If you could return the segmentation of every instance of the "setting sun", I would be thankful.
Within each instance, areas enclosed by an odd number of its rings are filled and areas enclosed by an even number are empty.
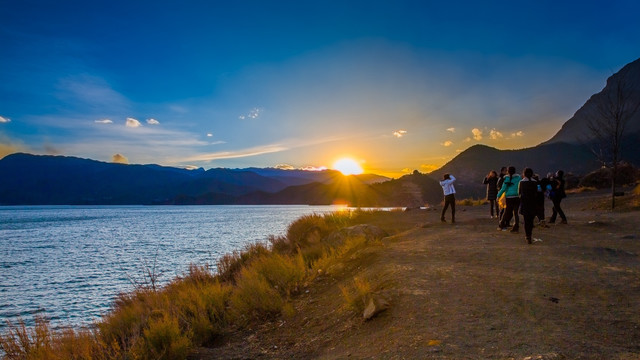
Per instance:
[[[345,175],[355,175],[362,174],[364,171],[362,167],[354,160],[350,158],[343,158],[338,160],[333,164],[332,168],[339,171]]]

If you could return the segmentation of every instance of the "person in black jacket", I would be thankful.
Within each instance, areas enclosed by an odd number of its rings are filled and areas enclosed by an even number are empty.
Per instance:
[[[549,222],[551,224],[555,223],[558,213],[562,219],[561,224],[567,224],[567,219],[560,205],[562,199],[566,197],[565,188],[565,181],[563,177],[564,173],[562,170],[558,170],[555,177],[552,181],[552,189],[550,193],[550,198],[553,204],[552,215]]]
[[[494,218],[494,207],[496,216],[499,214],[499,210],[497,201],[497,196],[498,190],[497,186],[498,178],[496,171],[492,170],[483,180],[483,184],[487,185],[487,199],[490,204],[490,214],[491,218]]]
[[[525,237],[528,244],[532,243],[533,218],[538,214],[538,183],[533,177],[533,172],[531,168],[525,168],[523,172],[523,179],[519,182],[518,192],[520,199],[520,214],[522,214],[524,219]]]
[[[538,225],[542,228],[550,228],[546,225],[545,214],[545,201],[546,193],[551,190],[551,186],[547,177],[540,178],[538,174],[534,174],[533,178],[538,182],[537,197],[537,207],[536,216],[539,221]]]

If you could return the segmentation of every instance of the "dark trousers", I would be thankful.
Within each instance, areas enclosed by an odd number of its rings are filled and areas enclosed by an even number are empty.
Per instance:
[[[525,232],[525,235],[527,239],[531,239],[533,226],[535,215],[529,214],[525,215],[523,215]]]
[[[552,201],[553,205],[553,209],[551,219],[550,217],[550,222],[553,223],[555,222],[558,214],[559,214],[562,220],[566,221],[566,217],[561,207],[560,208],[560,203],[562,199],[558,198],[553,198]]]
[[[506,208],[501,220],[500,225],[501,228],[505,228],[508,227],[512,217],[516,218],[515,219],[514,229],[519,229],[519,217],[518,213],[520,200],[517,196],[513,198],[506,198]]]
[[[455,194],[449,194],[444,197],[444,206],[441,215],[441,219],[445,220],[445,213],[449,206],[451,206],[452,220],[452,222],[455,221]]]
[[[490,199],[492,200],[488,200],[490,204],[490,214],[493,218],[494,214],[494,207],[495,209],[495,214],[498,215],[499,215],[499,208],[498,203],[496,199]]]

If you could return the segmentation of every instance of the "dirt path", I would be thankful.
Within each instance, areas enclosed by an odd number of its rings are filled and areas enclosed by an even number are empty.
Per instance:
[[[388,224],[379,224],[394,234],[385,239],[383,245],[371,247],[350,262],[341,274],[316,280],[295,302],[296,314],[235,334],[214,349],[199,349],[193,358],[311,358],[334,359],[350,358],[517,359],[639,359],[640,353],[640,212],[614,214],[590,209],[600,195],[588,194],[567,198],[565,211],[570,225],[555,225],[548,229],[534,228],[534,237],[543,240],[527,246],[523,234],[496,231],[496,220],[489,219],[487,206],[459,208],[456,225],[440,223],[438,211],[415,211],[389,215]],[[390,308],[370,321],[363,321],[361,315],[346,311],[339,287],[352,283],[354,277],[365,278],[390,302]]]

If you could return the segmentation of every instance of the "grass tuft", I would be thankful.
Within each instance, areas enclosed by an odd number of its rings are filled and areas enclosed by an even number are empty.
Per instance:
[[[372,288],[369,282],[365,279],[358,278],[354,278],[353,285],[349,286],[342,286],[340,287],[345,303],[346,308],[357,313],[362,313],[367,305],[367,301],[368,302],[372,295]]]

